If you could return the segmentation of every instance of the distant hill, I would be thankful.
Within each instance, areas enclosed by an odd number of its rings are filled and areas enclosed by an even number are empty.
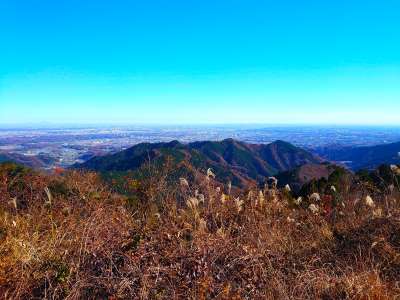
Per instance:
[[[211,141],[195,142],[188,144],[183,144],[177,141],[166,143],[142,143],[115,154],[92,158],[84,163],[73,167],[105,172],[124,172],[137,170],[150,161],[156,164],[164,164],[168,157],[172,158],[178,172],[189,174],[195,169],[204,171],[208,168],[212,168],[220,181],[225,182],[231,180],[234,186],[244,186],[252,182],[255,183],[264,180],[266,176],[270,176],[310,163],[317,164],[323,162],[320,158],[304,150],[284,141],[277,141],[270,144],[250,144],[230,139],[221,141]]]
[[[278,183],[280,187],[284,186],[288,184],[294,192],[298,193],[305,184],[313,180],[318,180],[322,178],[328,179],[329,176],[334,172],[337,167],[334,165],[328,163],[322,164],[311,164],[305,164],[292,170],[286,171],[279,174],[275,177],[278,179]]]
[[[323,151],[318,151],[319,154],[325,158],[331,161],[341,162],[349,167],[354,170],[365,169],[374,169],[383,164],[400,164],[400,142],[395,143],[374,146],[362,147],[354,147],[356,148],[349,147],[338,149],[330,149]]]
[[[45,166],[45,162],[38,157],[36,156],[28,156],[20,154],[14,153],[0,152],[0,163],[5,162],[12,162],[36,169],[38,168],[42,168]]]

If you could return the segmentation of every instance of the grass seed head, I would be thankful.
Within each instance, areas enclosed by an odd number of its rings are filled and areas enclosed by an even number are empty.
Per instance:
[[[208,168],[207,171],[207,177],[210,178],[210,177],[215,178],[216,176],[213,172],[211,168]]]
[[[365,203],[367,206],[372,208],[375,207],[375,204],[371,196],[367,195],[365,198]]]
[[[182,187],[189,188],[189,184],[187,180],[188,179],[186,179],[182,177],[180,179],[179,177],[180,184]]]
[[[313,204],[310,204],[308,208],[313,214],[317,214],[319,211],[319,209],[317,205],[312,203]]]
[[[319,193],[312,193],[309,197],[310,201],[317,202],[318,202],[322,199],[321,198]]]

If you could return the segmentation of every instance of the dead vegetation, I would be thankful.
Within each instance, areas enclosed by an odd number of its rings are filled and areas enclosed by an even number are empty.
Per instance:
[[[163,174],[154,175],[142,181],[125,179],[130,195],[118,195],[94,173],[69,172],[65,174],[51,176],[39,174],[9,164],[0,166],[0,297],[7,299],[28,299],[35,298],[58,299],[96,299],[100,298],[121,299],[391,299],[400,297],[400,201],[398,188],[392,189],[390,193],[371,197],[373,204],[367,202],[365,190],[338,189],[346,192],[340,194],[332,189],[331,194],[299,199],[292,196],[290,189],[277,190],[273,185],[260,190],[237,191],[217,186],[210,170],[196,179],[196,184],[184,178],[173,185],[167,184]],[[311,203],[317,210],[310,210]]]

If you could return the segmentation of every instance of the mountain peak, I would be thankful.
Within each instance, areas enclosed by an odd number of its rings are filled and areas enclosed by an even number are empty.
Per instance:
[[[182,145],[178,140],[173,140],[169,142],[166,144],[170,147],[176,147]]]
[[[243,145],[244,143],[238,140],[232,138],[228,138],[223,140],[222,139],[222,143],[229,145],[234,145],[238,146],[239,145]]]
[[[227,138],[221,141],[227,143],[231,143],[240,142],[232,138]]]
[[[270,144],[273,145],[282,146],[297,147],[292,144],[286,141],[280,140],[276,140]]]

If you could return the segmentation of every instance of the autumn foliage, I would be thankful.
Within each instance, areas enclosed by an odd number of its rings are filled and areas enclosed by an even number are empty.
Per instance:
[[[219,183],[205,171],[199,171],[195,180],[177,180],[176,185],[166,180],[165,174],[152,174],[140,180],[124,178],[125,194],[117,193],[114,186],[103,181],[98,174],[69,171],[53,175],[40,174],[12,164],[3,164],[0,168],[0,297],[6,299],[27,299],[34,298],[57,299],[280,299],[392,299],[400,296],[400,199],[398,187],[370,197],[374,204],[365,202],[371,191],[360,185],[350,188],[337,187],[337,194],[321,195],[320,200],[305,197],[300,201],[288,190],[267,186],[261,189],[233,190]],[[334,206],[333,199],[341,199]],[[318,211],[310,209],[311,203]]]

